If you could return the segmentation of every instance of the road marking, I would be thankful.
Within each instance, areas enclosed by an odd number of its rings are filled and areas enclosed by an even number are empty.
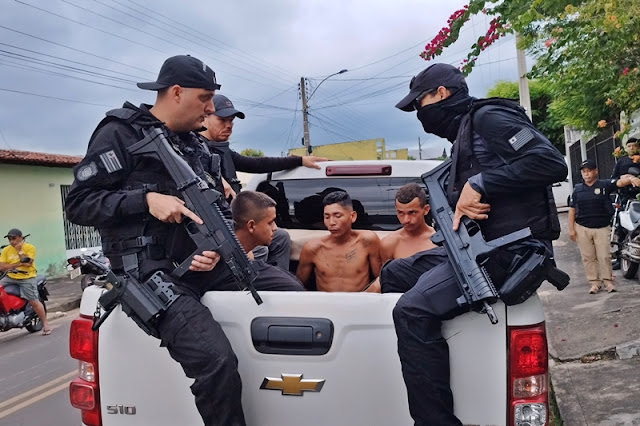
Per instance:
[[[69,380],[78,374],[77,370],[75,370],[62,376],[10,399],[0,403],[0,410],[8,406],[13,406],[10,408],[0,412],[0,419],[4,418],[12,413],[30,405],[62,390],[69,387]],[[25,400],[17,405],[12,405],[21,400]]]

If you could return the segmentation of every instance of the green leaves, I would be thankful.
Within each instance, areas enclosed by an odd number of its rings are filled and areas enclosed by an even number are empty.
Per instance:
[[[640,2],[632,0],[511,0],[500,2],[481,0],[471,0],[467,9],[455,13],[449,21],[448,31],[441,32],[437,38],[437,48],[432,51],[429,59],[437,56],[458,37],[460,31],[470,15],[485,13],[494,17],[485,35],[470,47],[467,57],[459,66],[466,75],[471,72],[482,52],[504,34],[515,31],[520,35],[519,47],[524,49],[537,60],[529,76],[537,79],[548,88],[553,100],[549,107],[550,114],[558,120],[583,130],[595,130],[599,121],[617,120],[621,111],[632,112],[640,107]]]

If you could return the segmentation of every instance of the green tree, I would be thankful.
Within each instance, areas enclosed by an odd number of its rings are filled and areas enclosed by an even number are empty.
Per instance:
[[[536,80],[531,80],[529,85],[533,121],[536,126],[554,145],[560,152],[565,153],[564,134],[563,124],[559,119],[549,112],[549,106],[553,99],[552,92],[548,86]],[[486,93],[488,97],[499,97],[517,99],[519,95],[519,91],[518,82],[500,81]]]
[[[488,0],[470,0],[469,6],[455,12],[450,18],[448,23],[426,47],[421,56],[429,61],[441,54],[445,48],[457,40],[461,30],[471,15],[484,13],[493,17],[485,34],[472,45],[466,59],[459,66],[466,75],[471,72],[481,52],[505,34],[518,32],[521,36],[518,46],[528,51],[536,60],[530,75],[549,87],[553,97],[548,109],[565,124],[584,130],[594,130],[618,120],[622,111],[630,113],[640,108],[640,18],[640,2],[636,0],[511,0],[500,2]]]
[[[257,149],[250,148],[246,148],[240,152],[241,155],[251,157],[264,157],[264,153],[261,150]]]
[[[408,160],[416,160],[416,158],[410,155],[408,155]]]

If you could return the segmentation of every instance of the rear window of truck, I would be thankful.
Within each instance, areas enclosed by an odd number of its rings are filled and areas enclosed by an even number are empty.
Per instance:
[[[335,178],[296,180],[274,180],[261,182],[256,189],[267,194],[277,202],[276,213],[276,222],[279,227],[291,229],[325,229],[323,221],[323,207],[322,200],[330,192],[341,190],[346,191],[353,201],[354,209],[358,214],[353,229],[392,230],[399,229],[400,225],[396,216],[394,199],[398,189],[407,183],[414,182],[424,187],[419,177],[363,177],[361,178]]]

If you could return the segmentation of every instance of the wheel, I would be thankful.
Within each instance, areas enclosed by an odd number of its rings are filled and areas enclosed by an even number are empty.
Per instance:
[[[42,321],[40,319],[37,315],[35,315],[30,324],[26,325],[25,328],[31,333],[33,333],[41,331],[43,327]],[[45,302],[46,301],[40,300],[44,308],[46,314],[47,310]]]
[[[631,261],[623,257],[622,256],[620,261],[622,274],[624,278],[630,279],[634,278],[638,270],[639,264]]]
[[[94,274],[86,274],[82,276],[81,281],[81,288],[83,291],[87,287],[93,284],[93,280],[95,279],[96,275]]]

